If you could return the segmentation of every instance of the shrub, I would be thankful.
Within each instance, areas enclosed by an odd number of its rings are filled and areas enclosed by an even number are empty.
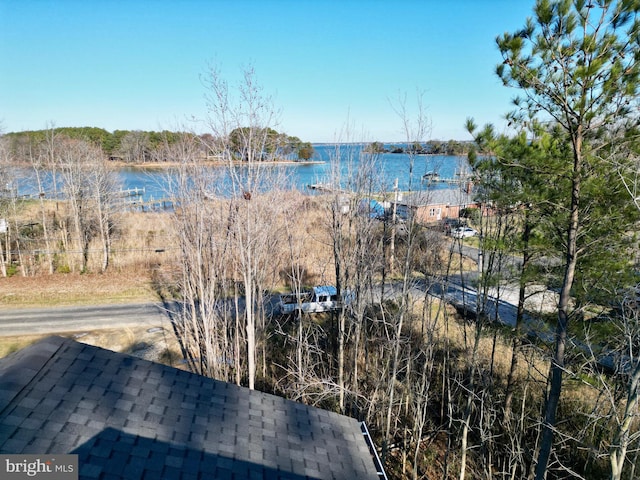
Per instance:
[[[474,223],[478,223],[480,221],[481,217],[481,213],[479,208],[465,208],[460,211],[460,217],[469,219],[470,221]]]
[[[69,265],[65,264],[61,264],[56,267],[56,272],[58,273],[67,274],[71,272]]]

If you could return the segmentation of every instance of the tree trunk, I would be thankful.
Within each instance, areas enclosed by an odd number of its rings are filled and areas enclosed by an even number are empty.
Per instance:
[[[481,319],[477,318],[476,332],[475,336],[469,373],[469,383],[467,393],[464,415],[462,421],[463,427],[461,435],[461,449],[460,468],[459,479],[464,480],[466,473],[466,464],[468,445],[468,436],[470,428],[470,424],[473,404],[473,400],[475,395],[475,378],[476,372],[477,356],[481,334]]]
[[[4,250],[4,245],[3,247],[1,240],[0,242],[0,273],[1,273],[3,277],[7,277],[7,266],[6,261],[7,263],[8,253],[5,257]],[[5,234],[5,244],[8,245],[8,224],[7,226],[7,231]],[[7,253],[9,249],[7,247]]]
[[[44,195],[45,193],[42,184],[40,174],[40,170],[38,166],[34,164],[34,169],[38,188],[40,201],[39,202],[42,221],[43,233],[45,244],[47,261],[48,263],[48,269],[50,274],[54,274],[54,269],[53,256],[50,239],[47,219],[46,216],[46,210],[44,200]]]
[[[627,401],[622,422],[619,426],[611,446],[610,458],[611,470],[611,480],[620,480],[630,439],[629,438],[631,425],[635,415],[635,411],[638,403],[638,383],[640,379],[640,363],[638,363],[634,370],[629,383]]]
[[[255,321],[253,305],[254,301],[253,296],[253,283],[249,273],[249,275],[245,275],[245,309],[247,344],[248,385],[251,390],[255,389],[256,362],[255,353],[256,342],[255,341]]]
[[[235,323],[234,334],[235,364],[235,368],[236,372],[235,379],[236,385],[241,386],[241,374],[240,351],[240,324],[239,317],[240,319],[239,296],[237,282],[234,282],[234,305],[235,309],[234,316]]]
[[[579,209],[582,168],[581,147],[581,139],[578,135],[574,142],[574,161],[572,185],[570,215],[567,233],[567,247],[565,265],[565,273],[559,297],[558,312],[558,320],[555,335],[555,350],[552,358],[550,371],[551,379],[548,397],[546,402],[541,443],[535,473],[536,480],[543,480],[546,476],[548,464],[553,444],[557,409],[561,395],[569,317],[569,305],[577,261],[577,242],[579,222]]]
[[[512,341],[512,355],[509,372],[507,380],[504,409],[504,423],[506,424],[510,421],[511,413],[511,407],[519,352],[521,323],[524,316],[524,310],[526,294],[526,283],[524,280],[524,276],[529,264],[530,257],[529,244],[532,226],[529,217],[528,209],[525,214],[523,237],[523,260],[520,273],[519,290],[515,330],[515,334]]]
[[[338,374],[339,396],[339,401],[340,411],[343,415],[345,412],[345,376],[344,372],[345,356],[345,316],[344,307],[342,307],[338,314]],[[338,298],[340,298],[341,291],[338,291]]]
[[[341,298],[343,287],[342,281],[344,272],[342,266],[343,258],[345,254],[343,242],[343,227],[339,202],[339,197],[335,197],[332,207],[332,216],[331,220],[332,236],[336,290],[338,298]],[[344,336],[345,332],[344,323],[344,308],[341,308],[337,315],[332,315],[335,319],[334,353],[337,357],[337,381],[339,393],[339,408],[341,413],[344,413],[345,403],[345,397],[344,392],[345,388],[344,377]]]

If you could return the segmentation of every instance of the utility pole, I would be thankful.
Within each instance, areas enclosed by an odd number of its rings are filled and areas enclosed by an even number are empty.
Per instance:
[[[398,178],[396,178],[394,184],[394,199],[392,211],[391,239],[390,240],[390,269],[393,274],[394,269],[395,259],[395,234],[396,230],[397,208],[397,203],[399,198],[398,185]]]

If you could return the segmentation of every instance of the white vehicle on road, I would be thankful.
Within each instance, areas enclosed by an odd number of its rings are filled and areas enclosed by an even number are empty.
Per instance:
[[[353,294],[348,291],[342,292],[342,300],[338,299],[337,289],[333,286],[317,286],[308,291],[303,291],[299,293],[292,293],[280,295],[279,305],[280,313],[284,314],[291,313],[297,310],[312,313],[325,312],[339,309],[344,305],[348,305],[352,302]]]
[[[468,227],[458,227],[451,230],[451,237],[460,239],[470,237],[476,236],[478,235],[478,231],[472,228]]]

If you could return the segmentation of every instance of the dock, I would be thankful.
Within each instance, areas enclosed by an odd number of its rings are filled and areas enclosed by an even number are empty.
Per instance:
[[[425,183],[443,183],[452,185],[456,185],[463,184],[469,181],[468,179],[458,178],[452,178],[436,177],[438,178],[433,178],[423,179],[424,184]]]
[[[122,204],[123,208],[133,211],[146,212],[159,211],[174,210],[176,205],[175,200],[168,198],[164,198],[154,199],[153,196],[146,200],[130,199]]]
[[[145,187],[135,187],[133,188],[120,190],[119,195],[121,197],[139,196],[143,196],[145,193]]]
[[[452,185],[461,185],[471,181],[472,177],[473,176],[465,171],[456,171],[453,177],[441,177],[438,172],[434,171],[427,171],[422,177],[422,183],[432,184],[433,183],[438,183]]]
[[[315,184],[311,184],[307,185],[307,188],[311,190],[326,192],[331,193],[348,193],[344,190],[327,183],[317,183]]]

